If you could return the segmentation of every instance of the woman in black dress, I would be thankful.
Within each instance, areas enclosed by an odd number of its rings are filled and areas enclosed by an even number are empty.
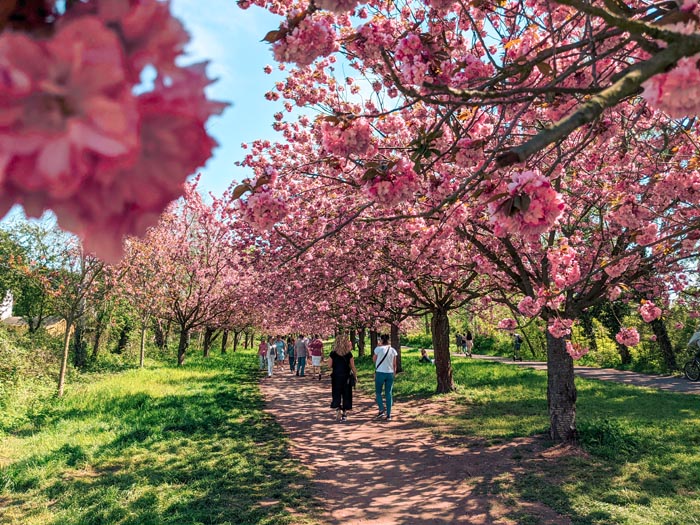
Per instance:
[[[329,357],[330,361],[332,386],[332,397],[331,408],[336,410],[336,418],[346,422],[347,419],[347,411],[352,409],[352,393],[351,374],[353,374],[356,381],[357,375],[354,360],[351,350],[351,344],[347,335],[340,335],[336,340],[332,351]]]

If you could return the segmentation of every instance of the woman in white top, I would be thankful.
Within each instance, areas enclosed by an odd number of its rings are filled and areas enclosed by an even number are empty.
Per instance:
[[[393,391],[394,376],[396,368],[396,360],[398,353],[389,343],[389,338],[386,334],[381,337],[382,344],[374,349],[373,358],[375,365],[375,387],[376,399],[379,411],[376,417],[379,418],[386,417],[386,421],[391,421],[391,413],[393,401],[392,391]],[[382,396],[382,391],[384,391],[386,402],[386,412]]]

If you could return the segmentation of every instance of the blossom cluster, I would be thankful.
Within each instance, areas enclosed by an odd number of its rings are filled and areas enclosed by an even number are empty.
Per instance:
[[[275,197],[270,189],[264,189],[263,190],[252,194],[245,200],[241,200],[237,201],[237,205],[243,213],[243,218],[258,231],[264,231],[269,229],[284,218],[288,212],[286,204],[281,200]]]
[[[648,301],[643,304],[639,307],[639,312],[645,322],[649,323],[650,322],[661,317],[662,312],[660,308],[656,306],[652,301]]]
[[[506,318],[499,321],[498,325],[497,325],[499,329],[509,330],[513,330],[517,327],[517,323],[514,319],[510,318]]]
[[[548,330],[551,335],[556,338],[561,338],[571,334],[571,328],[573,324],[573,320],[567,319],[555,318],[548,326]]]
[[[368,180],[364,186],[364,189],[369,196],[386,206],[391,206],[408,199],[413,196],[416,190],[418,182],[417,176],[410,162],[406,159],[402,158],[392,166],[384,171],[375,170],[376,175]]]
[[[627,346],[636,346],[640,341],[640,336],[635,328],[622,327],[615,337],[616,341],[621,344]]]
[[[519,302],[517,306],[519,311],[524,315],[528,317],[534,317],[538,315],[542,308],[543,304],[542,299],[539,298],[536,300],[529,296],[527,296]]]
[[[324,121],[321,126],[321,144],[324,150],[329,153],[341,157],[347,157],[351,155],[363,155],[372,149],[372,129],[369,122],[366,118],[358,118],[346,123],[339,123],[335,124],[328,121]]]
[[[287,33],[284,37],[276,41],[273,46],[273,51],[275,59],[280,62],[291,62],[301,66],[308,66],[318,57],[329,55],[338,49],[335,30],[333,26],[334,19],[333,15],[319,12],[306,15],[290,29],[286,29]]]
[[[339,13],[348,12],[353,10],[359,4],[359,0],[315,0],[315,3],[318,8],[327,10],[332,12]]]
[[[560,194],[553,189],[548,179],[536,171],[526,171],[513,174],[512,181],[508,186],[508,199],[488,203],[495,236],[504,237],[509,234],[519,234],[528,239],[533,239],[552,228],[557,222],[564,210],[565,206]]]
[[[573,343],[567,340],[566,345],[566,351],[574,360],[578,360],[589,352],[589,348],[583,346],[577,343]]]
[[[659,74],[652,77],[643,84],[644,90],[642,95],[650,105],[667,113],[673,118],[681,118],[700,114],[700,70],[698,66],[700,55],[680,59],[675,67],[668,72]]]
[[[143,235],[169,203],[183,193],[184,180],[207,161],[215,144],[204,128],[207,118],[222,111],[225,105],[207,101],[203,89],[210,83],[203,65],[184,67],[175,65],[189,37],[179,22],[170,13],[168,4],[158,1],[122,2],[95,0],[78,3],[50,21],[49,30],[19,32],[6,30],[0,36],[0,215],[16,203],[22,204],[29,216],[38,216],[48,209],[55,211],[60,226],[81,236],[87,249],[112,262],[121,256],[123,235]],[[157,77],[150,90],[139,82],[144,67],[153,66]]]
[[[581,279],[581,273],[576,251],[563,239],[559,246],[548,251],[547,256],[550,263],[550,274],[552,279],[556,286],[562,289],[566,288],[575,284]]]

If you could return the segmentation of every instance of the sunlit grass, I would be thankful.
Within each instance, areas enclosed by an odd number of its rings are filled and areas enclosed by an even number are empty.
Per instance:
[[[181,369],[165,366],[96,377],[95,382],[72,386],[65,399],[49,402],[7,433],[0,443],[0,524],[40,525],[257,524],[314,523],[309,501],[309,479],[300,466],[287,453],[288,443],[278,427],[263,410],[257,383],[257,369],[253,354],[238,354],[195,361]]]

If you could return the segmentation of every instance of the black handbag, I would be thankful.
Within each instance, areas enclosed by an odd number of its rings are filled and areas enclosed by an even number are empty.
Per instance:
[[[356,386],[357,380],[355,376],[351,371],[348,377],[348,384],[354,389]]]

